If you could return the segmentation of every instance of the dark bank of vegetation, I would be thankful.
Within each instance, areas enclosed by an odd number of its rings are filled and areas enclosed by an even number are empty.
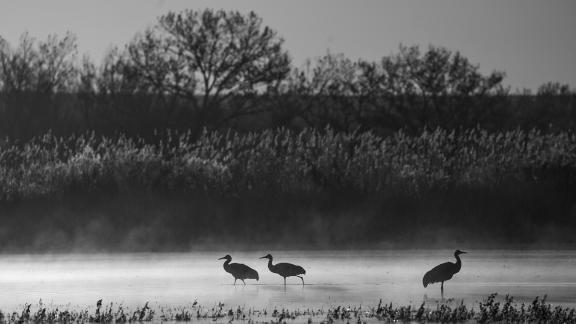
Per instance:
[[[460,132],[437,130],[410,137],[401,131],[385,138],[368,133],[341,133],[330,130],[308,130],[300,132],[278,129],[248,134],[205,132],[196,140],[190,133],[168,134],[158,144],[149,144],[143,139],[97,137],[93,135],[58,137],[48,134],[21,145],[8,142],[0,154],[0,198],[4,203],[3,214],[15,217],[4,224],[6,232],[0,239],[5,248],[79,248],[83,244],[113,250],[115,245],[128,249],[184,249],[205,244],[220,246],[246,243],[296,247],[365,246],[381,242],[413,246],[420,244],[469,244],[490,239],[491,243],[573,243],[576,148],[576,134],[545,134],[538,131],[514,131],[493,133],[474,129]],[[33,233],[49,230],[40,243],[20,234],[20,225]]]
[[[516,304],[511,296],[505,296],[502,301],[497,301],[495,293],[478,303],[478,308],[467,306],[463,303],[454,305],[454,302],[443,302],[431,307],[423,302],[418,308],[412,305],[404,306],[395,306],[391,304],[382,304],[382,299],[376,307],[356,306],[332,306],[328,308],[297,310],[281,309],[268,310],[243,306],[231,307],[221,303],[208,308],[195,303],[189,306],[152,308],[147,303],[141,308],[137,308],[133,311],[121,305],[117,306],[112,303],[102,306],[102,300],[98,301],[95,309],[88,308],[80,310],[74,309],[49,309],[40,302],[36,311],[31,304],[26,304],[21,312],[6,313],[0,312],[0,323],[36,323],[40,322],[61,323],[123,323],[160,321],[165,322],[179,321],[216,322],[248,321],[250,323],[285,323],[291,321],[307,321],[307,323],[332,323],[336,322],[347,323],[372,323],[381,321],[390,322],[468,322],[472,321],[481,323],[496,322],[576,323],[576,309],[567,307],[554,306],[546,302],[546,297],[542,298],[537,297],[530,303]]]
[[[189,10],[160,16],[157,25],[137,35],[124,49],[112,48],[99,66],[86,57],[79,59],[74,35],[36,40],[25,33],[15,47],[0,38],[0,209],[4,221],[0,229],[0,245],[8,251],[77,250],[183,250],[196,247],[252,246],[263,244],[286,247],[376,246],[380,243],[414,247],[465,244],[569,245],[574,244],[576,163],[576,91],[558,83],[545,83],[533,94],[526,90],[513,92],[502,84],[505,74],[499,71],[484,74],[462,54],[440,47],[400,46],[399,52],[375,61],[351,60],[340,54],[327,54],[295,69],[280,37],[252,13]]]

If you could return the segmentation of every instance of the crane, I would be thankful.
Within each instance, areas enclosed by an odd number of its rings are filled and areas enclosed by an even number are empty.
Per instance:
[[[232,259],[231,255],[227,255],[217,260],[222,260],[222,259],[226,260],[223,265],[224,270],[229,273],[232,274],[235,279],[234,286],[239,278],[246,286],[245,279],[254,279],[259,280],[259,276],[257,271],[243,264],[237,263],[230,263]]]
[[[443,299],[443,287],[444,281],[451,279],[454,275],[460,271],[462,263],[459,255],[466,253],[457,249],[454,253],[454,257],[457,259],[456,263],[449,262],[443,263],[435,267],[426,273],[423,278],[423,284],[425,288],[430,284],[434,283],[441,282],[441,294]]]
[[[293,276],[299,277],[302,281],[304,287],[304,280],[302,276],[307,272],[300,266],[288,263],[278,263],[274,265],[272,264],[273,258],[271,254],[267,254],[259,259],[268,259],[268,267],[271,272],[276,273],[284,278],[284,284],[286,287],[286,278]]]

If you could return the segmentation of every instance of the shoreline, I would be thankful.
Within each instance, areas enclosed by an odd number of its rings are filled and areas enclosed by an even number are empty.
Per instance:
[[[530,303],[519,303],[514,301],[513,297],[492,294],[471,306],[449,299],[428,304],[395,305],[391,302],[386,303],[381,300],[376,304],[369,306],[358,306],[342,305],[329,307],[300,309],[278,308],[271,309],[225,305],[221,302],[212,306],[202,306],[195,301],[187,305],[164,306],[147,302],[142,306],[131,308],[125,307],[121,304],[109,303],[99,300],[95,305],[82,307],[78,309],[60,309],[61,305],[51,305],[47,307],[41,300],[37,305],[24,304],[20,312],[5,313],[0,309],[0,323],[42,322],[60,323],[69,322],[91,323],[100,322],[165,322],[192,321],[204,323],[240,321],[250,323],[311,323],[354,322],[358,323],[399,321],[438,322],[455,321],[464,322],[471,321],[475,322],[512,321],[517,322],[536,321],[576,323],[576,308],[557,306],[546,301],[546,296],[536,298]]]

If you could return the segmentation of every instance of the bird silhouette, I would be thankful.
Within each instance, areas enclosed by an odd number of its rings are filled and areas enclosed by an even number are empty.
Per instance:
[[[271,254],[267,254],[259,259],[268,259],[268,267],[271,272],[276,273],[284,278],[284,285],[286,285],[286,278],[293,276],[299,277],[302,281],[303,286],[304,284],[304,280],[302,276],[307,272],[300,266],[288,263],[282,263],[272,264],[273,258]]]
[[[428,284],[432,284],[434,283],[441,282],[441,294],[443,299],[443,286],[444,282],[452,278],[454,274],[459,272],[462,264],[459,255],[466,253],[457,249],[454,253],[454,257],[457,259],[456,263],[449,262],[443,263],[435,267],[426,273],[423,278],[423,284],[426,288]]]
[[[225,259],[226,260],[223,265],[224,270],[229,273],[232,274],[235,279],[234,286],[239,278],[246,286],[245,279],[254,279],[259,280],[259,276],[257,271],[243,264],[235,263],[230,263],[232,259],[231,255],[227,255],[217,260]]]

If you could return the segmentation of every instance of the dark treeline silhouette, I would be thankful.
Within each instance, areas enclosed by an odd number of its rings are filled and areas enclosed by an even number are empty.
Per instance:
[[[281,38],[253,13],[188,10],[161,16],[154,26],[138,34],[123,48],[112,48],[99,65],[79,55],[73,34],[37,40],[25,33],[15,46],[0,38],[0,216],[0,246],[6,251],[137,250],[142,251],[224,247],[311,248],[395,246],[426,247],[474,246],[523,245],[554,246],[574,244],[576,177],[575,156],[576,91],[561,83],[544,83],[536,92],[511,90],[503,85],[504,72],[483,73],[462,54],[440,47],[399,46],[399,51],[375,61],[352,60],[340,54],[327,54],[294,68]]]
[[[479,127],[494,131],[518,128],[563,131],[573,129],[576,118],[576,93],[566,85],[552,82],[544,84],[533,94],[526,90],[513,92],[502,84],[505,74],[497,71],[485,75],[462,54],[440,47],[400,46],[398,53],[384,56],[379,61],[352,60],[340,54],[330,54],[310,60],[302,67],[292,67],[288,54],[283,48],[283,40],[255,14],[211,10],[199,11],[189,10],[178,13],[169,13],[159,17],[156,25],[138,34],[123,49],[112,48],[98,66],[87,57],[79,58],[74,35],[51,36],[44,40],[36,40],[24,32],[18,44],[11,45],[0,37],[0,135],[25,140],[49,131],[63,136],[89,129],[105,135],[122,134],[151,138],[156,130],[167,129],[191,130],[198,135],[203,128],[245,131],[279,127],[298,128],[329,126],[337,131],[370,130],[385,135],[401,130],[417,134],[426,128],[463,129]]]

